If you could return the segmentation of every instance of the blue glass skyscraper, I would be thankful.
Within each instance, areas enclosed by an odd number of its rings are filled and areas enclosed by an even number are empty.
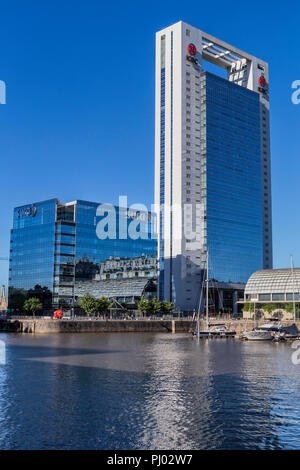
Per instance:
[[[180,310],[192,311],[199,308],[208,252],[209,264],[210,310],[237,311],[237,300],[251,274],[257,270],[272,267],[272,235],[271,202],[268,63],[224,42],[182,21],[158,32],[156,36],[156,95],[155,196],[158,224],[159,297],[173,301]],[[227,79],[205,71],[205,60],[226,70]]]
[[[263,267],[263,217],[262,208],[263,202],[261,164],[261,145],[260,104],[258,94],[212,74],[203,71],[200,78],[202,122],[206,121],[206,132],[203,141],[206,146],[206,158],[202,160],[201,170],[203,177],[202,191],[206,184],[203,200],[203,204],[206,208],[206,222],[204,218],[206,228],[207,246],[211,267],[211,276],[221,282],[236,282],[245,283],[251,274],[259,267]]]

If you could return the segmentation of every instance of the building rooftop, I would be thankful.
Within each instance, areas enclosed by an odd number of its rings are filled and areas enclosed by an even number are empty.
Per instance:
[[[173,27],[177,25],[182,24],[188,27],[192,28],[196,28],[201,34],[202,45],[201,50],[202,57],[206,60],[225,69],[229,67],[234,66],[240,62],[247,61],[251,62],[256,57],[238,48],[199,29],[189,24],[182,21],[178,22],[157,32],[157,34],[161,34],[165,30]],[[266,62],[259,59],[260,61],[266,63]]]
[[[293,268],[294,276],[290,268],[286,268],[284,269],[277,269],[261,270],[256,272],[251,275],[246,285],[245,294],[250,294],[283,293],[288,293],[299,292],[300,288],[300,268]]]

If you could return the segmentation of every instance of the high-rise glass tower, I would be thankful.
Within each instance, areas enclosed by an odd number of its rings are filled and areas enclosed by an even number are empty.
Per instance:
[[[272,267],[272,244],[269,113],[269,80],[267,63],[183,22],[179,22],[157,33],[156,38],[156,88],[155,199],[158,215],[159,294],[161,299],[168,299],[184,310],[192,310],[198,307],[207,254],[209,253],[209,276],[211,289],[216,291],[215,309],[222,309],[231,294],[231,303],[235,312],[238,292],[254,271]],[[205,60],[226,70],[226,79],[205,71]]]

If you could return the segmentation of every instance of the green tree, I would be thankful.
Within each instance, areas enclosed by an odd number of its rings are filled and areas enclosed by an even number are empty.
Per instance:
[[[288,313],[292,313],[294,309],[294,307],[292,303],[288,304],[287,303],[284,307],[284,308]]]
[[[166,300],[162,302],[161,307],[162,312],[166,314],[171,314],[173,312],[173,308],[174,306],[173,302],[170,302]]]
[[[37,311],[42,309],[43,308],[43,304],[42,303],[39,299],[35,297],[31,297],[24,302],[24,307],[25,311],[32,313],[32,314],[34,317]]]
[[[276,305],[272,304],[267,304],[263,306],[263,310],[267,313],[269,314],[273,312],[277,308]]]
[[[151,306],[149,300],[148,300],[143,297],[142,297],[138,303],[138,309],[140,313],[141,313],[143,317],[151,310]]]
[[[112,306],[112,304],[107,298],[102,296],[101,298],[95,299],[96,307],[96,311],[98,315],[102,314],[106,314]]]
[[[97,310],[97,299],[96,299],[88,293],[87,293],[79,300],[78,304],[81,309],[88,315],[90,315],[96,312]]]
[[[151,310],[154,315],[157,315],[161,310],[161,306],[162,308],[161,302],[155,297],[154,296],[151,300],[150,305]]]
[[[245,303],[243,309],[241,309],[245,312],[255,311],[254,310],[254,304],[252,303]]]

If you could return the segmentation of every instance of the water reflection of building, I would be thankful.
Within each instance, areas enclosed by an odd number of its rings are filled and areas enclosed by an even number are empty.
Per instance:
[[[117,279],[139,277],[148,277],[152,278],[156,277],[157,269],[157,259],[155,255],[145,256],[147,255],[143,255],[136,258],[121,258],[111,257],[100,264],[100,274],[96,275],[96,279]]]
[[[143,255],[135,258],[129,258],[111,257],[98,264],[90,263],[88,272],[81,268],[89,263],[86,257],[78,262],[80,267],[77,271],[77,263],[75,270],[77,273],[75,285],[75,299],[89,293],[96,297],[102,296],[122,302],[133,303],[139,300],[142,296],[150,298],[156,295],[157,261],[156,255]]]
[[[156,295],[157,288],[156,279],[150,279],[143,277],[133,277],[135,278],[115,279],[111,279],[87,281],[76,281],[75,286],[75,299],[77,300],[85,294],[88,293],[97,298],[102,296],[119,301],[117,302],[132,303],[136,303],[142,297],[151,298]]]
[[[49,313],[61,304],[66,309],[74,304],[75,298],[88,290],[92,295],[114,297],[118,286],[122,297],[126,297],[126,289],[129,293],[128,298],[136,297],[136,293],[141,293],[152,288],[148,281],[156,279],[156,236],[154,232],[155,222],[153,214],[142,211],[78,200],[68,203],[62,203],[56,199],[49,200],[15,208],[11,239],[9,281],[9,310],[21,310],[25,299],[33,293],[38,293],[42,298],[45,312]],[[130,281],[133,287],[130,291]],[[108,290],[111,285],[111,294]]]

